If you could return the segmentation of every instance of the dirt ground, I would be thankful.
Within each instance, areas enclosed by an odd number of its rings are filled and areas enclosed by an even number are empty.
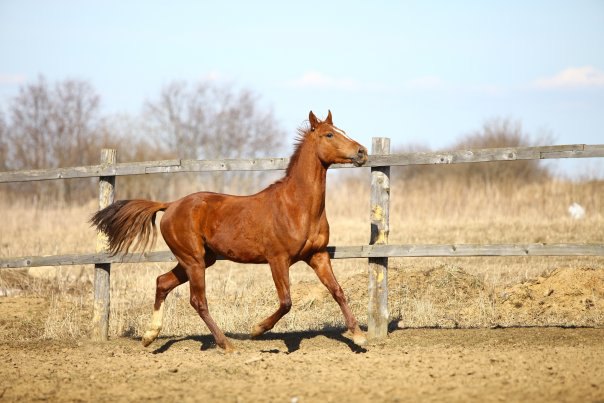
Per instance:
[[[184,337],[161,337],[148,348],[143,348],[135,332],[130,337],[113,337],[107,342],[92,342],[85,337],[44,339],[42,331],[53,320],[63,321],[54,327],[69,326],[79,322],[73,318],[49,315],[49,299],[42,297],[22,295],[0,297],[0,401],[178,401],[223,402],[327,402],[463,401],[604,402],[604,331],[602,316],[604,309],[604,271],[592,269],[557,269],[545,276],[521,283],[489,290],[486,284],[459,268],[446,266],[422,272],[394,271],[389,279],[393,302],[399,296],[412,305],[425,300],[430,309],[399,308],[402,320],[393,320],[388,339],[362,348],[356,347],[342,331],[332,328],[311,331],[277,330],[258,340],[250,340],[246,334],[228,334],[236,343],[237,353],[227,354],[216,347],[206,328],[197,320],[199,331]],[[295,284],[293,293],[304,314],[326,315],[322,304],[334,308],[332,315],[340,315],[325,288],[315,282]],[[342,283],[355,301],[366,301],[366,278],[352,275]],[[474,323],[472,318],[480,318],[480,306],[485,306],[485,319]],[[544,326],[563,323],[565,327]],[[521,323],[526,327],[507,327]]]
[[[374,401],[559,401],[604,402],[604,328],[496,328],[489,329],[393,329],[387,340],[362,348],[356,347],[342,332],[333,330],[306,332],[270,333],[260,340],[250,340],[244,335],[231,335],[238,349],[236,353],[225,354],[213,344],[211,337],[206,334],[181,338],[160,338],[148,348],[143,348],[137,338],[119,337],[103,343],[85,340],[47,341],[42,340],[20,341],[6,337],[0,347],[0,401],[188,401],[211,402],[313,402],[338,401],[355,402]],[[44,312],[44,299],[7,297],[0,299],[0,315],[3,332],[18,328],[14,322]]]

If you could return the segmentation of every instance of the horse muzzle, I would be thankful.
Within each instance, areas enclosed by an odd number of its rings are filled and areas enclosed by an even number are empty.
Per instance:
[[[356,155],[354,155],[351,159],[353,164],[357,167],[359,167],[363,165],[367,162],[368,158],[368,156],[366,148],[361,146],[358,151]]]

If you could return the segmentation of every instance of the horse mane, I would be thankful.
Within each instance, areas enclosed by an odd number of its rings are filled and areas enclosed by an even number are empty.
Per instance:
[[[271,188],[284,182],[289,176],[292,170],[296,164],[300,157],[301,153],[302,147],[311,131],[310,123],[307,121],[302,124],[297,130],[297,133],[294,144],[294,151],[291,156],[284,176],[271,184],[264,190],[267,190]]]
[[[286,169],[285,177],[289,176],[290,172],[297,162],[300,156],[302,147],[305,141],[307,136],[311,130],[309,124],[304,124],[297,129],[298,133],[295,140],[294,146],[295,148],[293,154],[291,155],[289,163]]]

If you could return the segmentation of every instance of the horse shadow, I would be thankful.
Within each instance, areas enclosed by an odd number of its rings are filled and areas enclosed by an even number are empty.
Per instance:
[[[341,343],[345,345],[354,353],[366,353],[367,349],[357,345],[349,338],[344,335],[345,329],[330,329],[326,330],[313,330],[305,331],[283,332],[270,332],[251,340],[282,341],[285,345],[287,349],[286,354],[289,354],[299,350],[303,340],[309,340],[321,336]],[[251,336],[234,334],[229,336],[234,339],[238,339],[249,340]],[[275,353],[280,351],[276,349],[270,350],[262,350],[262,352]]]
[[[290,354],[299,350],[303,341],[312,339],[318,337],[325,337],[343,344],[347,346],[352,353],[361,354],[369,351],[364,347],[356,345],[352,340],[344,335],[347,329],[326,328],[326,329],[302,331],[284,332],[269,332],[259,337],[253,339],[249,334],[239,333],[226,333],[225,335],[234,340],[282,341],[287,349],[284,354]],[[157,341],[164,341],[164,343],[151,352],[154,354],[161,354],[166,352],[180,343],[191,341],[200,343],[200,351],[205,351],[216,348],[215,340],[211,334],[205,335],[195,335],[178,338],[172,338],[167,336],[158,338]],[[264,353],[279,353],[282,351],[275,348],[268,350],[259,350]],[[394,327],[389,325],[389,331],[393,331]]]

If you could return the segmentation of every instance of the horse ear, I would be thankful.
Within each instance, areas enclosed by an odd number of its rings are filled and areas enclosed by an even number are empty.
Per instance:
[[[318,127],[319,123],[319,121],[312,111],[310,111],[309,116],[309,120],[311,127],[311,131],[313,131]]]
[[[332,111],[328,110],[328,115],[325,121],[327,123],[330,125],[333,125],[332,116],[331,112]]]

